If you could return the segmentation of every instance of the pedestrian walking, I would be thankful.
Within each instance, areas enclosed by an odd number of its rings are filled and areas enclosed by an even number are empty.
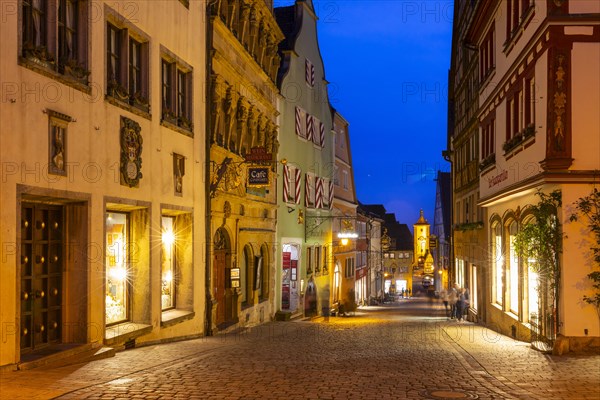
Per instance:
[[[455,286],[450,289],[448,295],[448,301],[450,308],[450,319],[454,319],[456,316],[456,305],[458,298],[458,294],[456,288],[456,283]]]
[[[445,314],[448,319],[450,317],[449,310],[449,298],[448,291],[444,289],[444,290],[441,291],[440,296],[444,305],[445,310]]]
[[[462,322],[464,313],[466,309],[467,301],[465,297],[465,290],[463,287],[459,292],[456,305],[456,317],[459,322]]]

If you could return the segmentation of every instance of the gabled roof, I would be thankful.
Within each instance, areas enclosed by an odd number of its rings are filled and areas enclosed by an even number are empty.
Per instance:
[[[290,6],[274,8],[274,14],[277,22],[285,37],[285,38],[279,45],[279,51],[293,50],[295,45],[296,40],[301,27],[301,13],[297,11],[295,4]],[[295,13],[298,13],[298,19],[295,18]]]
[[[385,216],[387,212],[386,211],[384,206],[380,204],[367,205],[360,203],[359,203],[361,208],[365,210],[378,216],[379,218],[384,219]]]

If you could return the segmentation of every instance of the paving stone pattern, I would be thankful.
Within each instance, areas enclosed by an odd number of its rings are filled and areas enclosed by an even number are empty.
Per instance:
[[[537,399],[600,399],[600,355],[554,357],[533,350],[528,343],[519,342],[477,325],[446,320],[438,304],[431,305],[419,299],[410,299],[379,307],[362,308],[352,317],[335,317],[310,321],[275,322],[241,332],[182,342],[144,347],[119,353],[113,358],[75,366],[2,373],[0,380],[0,397],[10,399],[251,399]]]

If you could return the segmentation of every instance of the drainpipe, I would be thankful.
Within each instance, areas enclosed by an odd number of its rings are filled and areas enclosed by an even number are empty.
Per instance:
[[[211,246],[212,242],[211,233],[211,208],[210,179],[210,151],[211,145],[209,137],[212,118],[211,113],[212,94],[211,85],[212,59],[211,55],[212,51],[212,33],[211,10],[212,1],[208,1],[206,4],[205,16],[206,15],[205,33],[206,41],[205,55],[206,59],[205,82],[206,93],[205,98],[205,156],[206,160],[205,165],[205,215],[205,252],[206,256],[205,269],[205,313],[204,336],[213,336],[212,327],[212,299],[211,266],[212,257]]]

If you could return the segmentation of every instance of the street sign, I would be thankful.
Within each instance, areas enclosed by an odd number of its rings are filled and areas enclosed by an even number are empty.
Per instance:
[[[435,237],[430,237],[429,240],[429,248],[432,249],[437,247],[437,238]]]

